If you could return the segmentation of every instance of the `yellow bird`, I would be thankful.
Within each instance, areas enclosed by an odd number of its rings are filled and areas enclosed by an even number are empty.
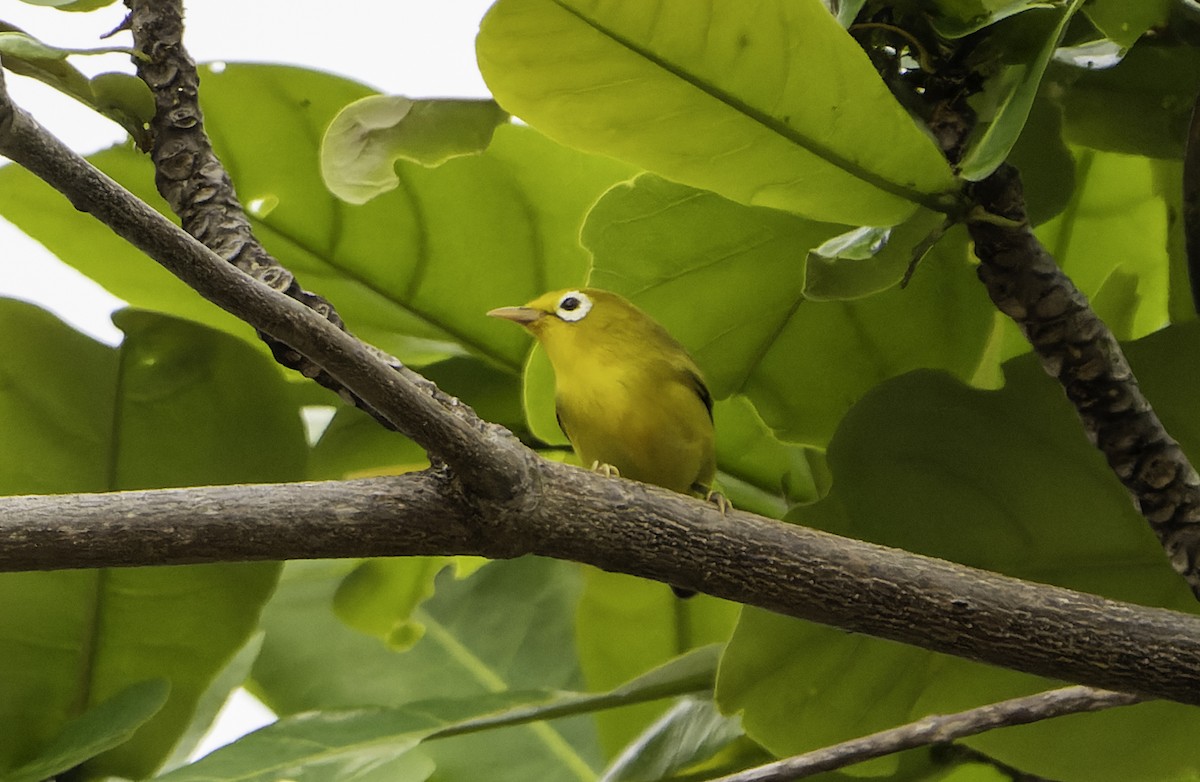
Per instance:
[[[712,400],[699,369],[683,347],[658,323],[623,297],[600,289],[586,288],[547,293],[523,306],[494,309],[486,314],[519,323],[533,333],[543,346],[555,371],[557,420],[584,465],[687,494],[713,497],[724,511],[724,498],[710,493],[715,471]]]

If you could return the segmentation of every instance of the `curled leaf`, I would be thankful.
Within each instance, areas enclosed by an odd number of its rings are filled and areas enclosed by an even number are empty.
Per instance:
[[[455,157],[478,154],[488,147],[496,127],[508,121],[508,115],[491,100],[413,100],[400,96],[373,95],[348,104],[333,120],[322,139],[320,154],[322,176],[330,192],[348,203],[362,204],[382,193],[395,189],[400,183],[393,166],[400,159],[433,168]]]

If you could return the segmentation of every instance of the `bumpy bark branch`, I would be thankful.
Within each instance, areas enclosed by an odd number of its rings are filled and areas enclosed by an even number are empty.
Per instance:
[[[199,294],[264,333],[296,349],[341,385],[351,389],[380,417],[452,467],[480,501],[511,499],[514,486],[520,484],[535,457],[503,428],[481,421],[470,409],[409,369],[395,365],[303,304],[256,281],[219,257],[79,156],[11,102],[0,71],[0,152],[37,175],[66,196],[77,209],[91,214],[188,284]]]
[[[972,197],[991,217],[969,223],[980,263],[978,272],[996,306],[1017,323],[1040,357],[1046,372],[1059,381],[1079,414],[1088,437],[1100,449],[1161,542],[1173,567],[1200,598],[1200,478],[1175,440],[1167,432],[1140,389],[1114,335],[1089,306],[1084,297],[1033,234],[1026,217],[1022,190],[1016,170],[1007,164],[973,187]]]
[[[933,715],[912,723],[720,778],[711,782],[789,782],[909,749],[952,741],[998,728],[1021,725],[1070,714],[1089,712],[1137,703],[1141,700],[1138,696],[1083,687],[1071,687],[1013,699],[950,715]]]
[[[182,43],[183,13],[181,0],[125,0],[131,11],[128,22],[136,46],[148,59],[133,58],[137,71],[154,96],[156,110],[150,129],[157,188],[188,233],[251,277],[311,308],[336,327],[345,330],[345,325],[332,304],[317,294],[302,289],[294,276],[263,248],[206,133],[198,97],[199,78],[196,66]],[[275,335],[260,333],[276,360],[338,393],[345,401],[365,409],[390,429],[395,426],[355,395],[310,356]],[[379,357],[398,366],[397,360],[380,352]]]
[[[460,495],[447,475],[438,471],[363,481],[150,491],[92,495],[0,498],[0,570],[151,565],[260,559],[473,554],[500,559],[536,553],[678,585],[796,617],[1049,677],[1200,705],[1200,616],[1132,605],[1060,588],[1036,584],[735,511],[722,515],[713,505],[655,488],[539,459],[524,489],[539,499],[521,510],[503,504],[475,505]]]

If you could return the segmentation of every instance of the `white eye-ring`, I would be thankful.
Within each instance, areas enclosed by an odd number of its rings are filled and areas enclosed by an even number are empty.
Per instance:
[[[564,294],[558,303],[556,314],[561,320],[569,322],[577,322],[584,318],[592,307],[592,301],[587,295],[580,291],[574,290]]]

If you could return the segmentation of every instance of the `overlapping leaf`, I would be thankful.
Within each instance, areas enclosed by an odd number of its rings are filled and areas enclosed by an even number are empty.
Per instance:
[[[401,186],[361,207],[341,203],[323,186],[318,163],[318,144],[325,127],[342,107],[369,94],[368,88],[334,76],[292,68],[230,65],[220,72],[205,70],[202,100],[207,127],[264,244],[307,286],[334,302],[355,334],[406,360],[425,362],[474,351],[515,372],[527,347],[519,331],[499,328],[482,314],[494,306],[524,302],[550,288],[578,283],[587,265],[576,238],[585,210],[606,187],[632,173],[628,166],[563,149],[524,127],[502,127],[484,154],[451,160],[435,170],[407,162],[397,165]],[[0,172],[0,212],[63,259],[131,303],[206,322],[253,340],[251,331],[209,304],[23,170],[11,166]],[[153,172],[148,160],[130,150],[114,149],[92,157],[98,166],[160,209],[166,208],[153,192]],[[247,123],[258,129],[253,135],[244,132]]]
[[[1195,611],[1195,603],[1097,451],[1083,437],[1066,401],[1030,355],[1006,365],[1007,385],[999,392],[976,391],[936,373],[915,373],[883,384],[849,412],[828,451],[835,484],[830,498],[794,513],[795,519],[845,534],[1047,583],[1054,583],[1143,604]],[[1054,685],[1038,678],[747,610],[723,661],[719,693],[725,708],[743,710],[747,732],[777,752],[795,752],[903,722],[927,713],[950,712]],[[1200,769],[1200,755],[1185,737],[1200,728],[1194,708],[1157,703],[988,734],[969,741],[989,754],[1026,771],[1054,778],[1121,780],[1133,777],[1177,778]],[[1194,323],[1165,330],[1128,346],[1128,355],[1167,426],[1189,452],[1200,448],[1200,421],[1189,389],[1200,382],[1200,329]],[[1049,747],[1087,747],[1086,751],[1048,752]],[[1135,747],[1119,737],[1141,736]]]
[[[127,332],[125,344],[117,350],[90,341],[30,305],[0,302],[0,415],[7,443],[0,465],[0,489],[5,493],[50,493],[296,479],[302,476],[304,441],[296,408],[290,404],[278,371],[264,358],[239,341],[188,323],[139,312],[122,312],[116,321]],[[41,752],[69,719],[138,681],[161,676],[171,682],[171,695],[163,709],[138,731],[135,738],[87,764],[90,771],[136,777],[153,771],[173,749],[209,683],[255,630],[259,610],[276,581],[275,564],[231,565],[4,574],[0,597],[0,724],[8,739],[0,743],[0,768],[17,766]]]
[[[661,322],[692,352],[704,371],[715,396],[744,393],[778,435],[789,440],[823,447],[847,408],[878,381],[919,366],[943,368],[967,378],[975,370],[992,324],[992,310],[968,265],[963,234],[952,233],[926,258],[910,286],[853,301],[808,301],[803,297],[807,251],[844,230],[842,226],[812,222],[773,210],[742,206],[708,193],[643,175],[631,184],[616,186],[591,210],[582,238],[595,257],[590,283],[623,293]]]
[[[890,225],[904,220],[921,204],[951,208],[957,187],[938,149],[888,92],[861,49],[818,0],[764,0],[706,5],[680,0],[621,3],[610,0],[500,0],[484,19],[476,48],[481,70],[499,104],[551,137],[572,146],[617,157],[677,181],[711,190],[742,204],[776,207],[814,219],[852,224]]]
[[[331,612],[333,595],[354,562],[289,563],[279,592],[264,614],[266,642],[254,672],[254,691],[279,714],[373,706],[399,707],[432,699],[460,699],[465,703],[520,690],[583,689],[573,637],[573,609],[580,585],[573,565],[526,557],[520,560],[491,563],[467,580],[456,580],[448,570],[439,577],[436,594],[413,615],[426,628],[422,639],[402,654],[391,650],[379,640],[347,628]],[[450,780],[478,779],[480,757],[503,757],[512,761],[488,774],[490,779],[511,780],[574,778],[577,769],[598,765],[600,757],[591,720],[578,717],[543,725],[525,726],[447,739],[422,749],[437,762],[440,778]]]

